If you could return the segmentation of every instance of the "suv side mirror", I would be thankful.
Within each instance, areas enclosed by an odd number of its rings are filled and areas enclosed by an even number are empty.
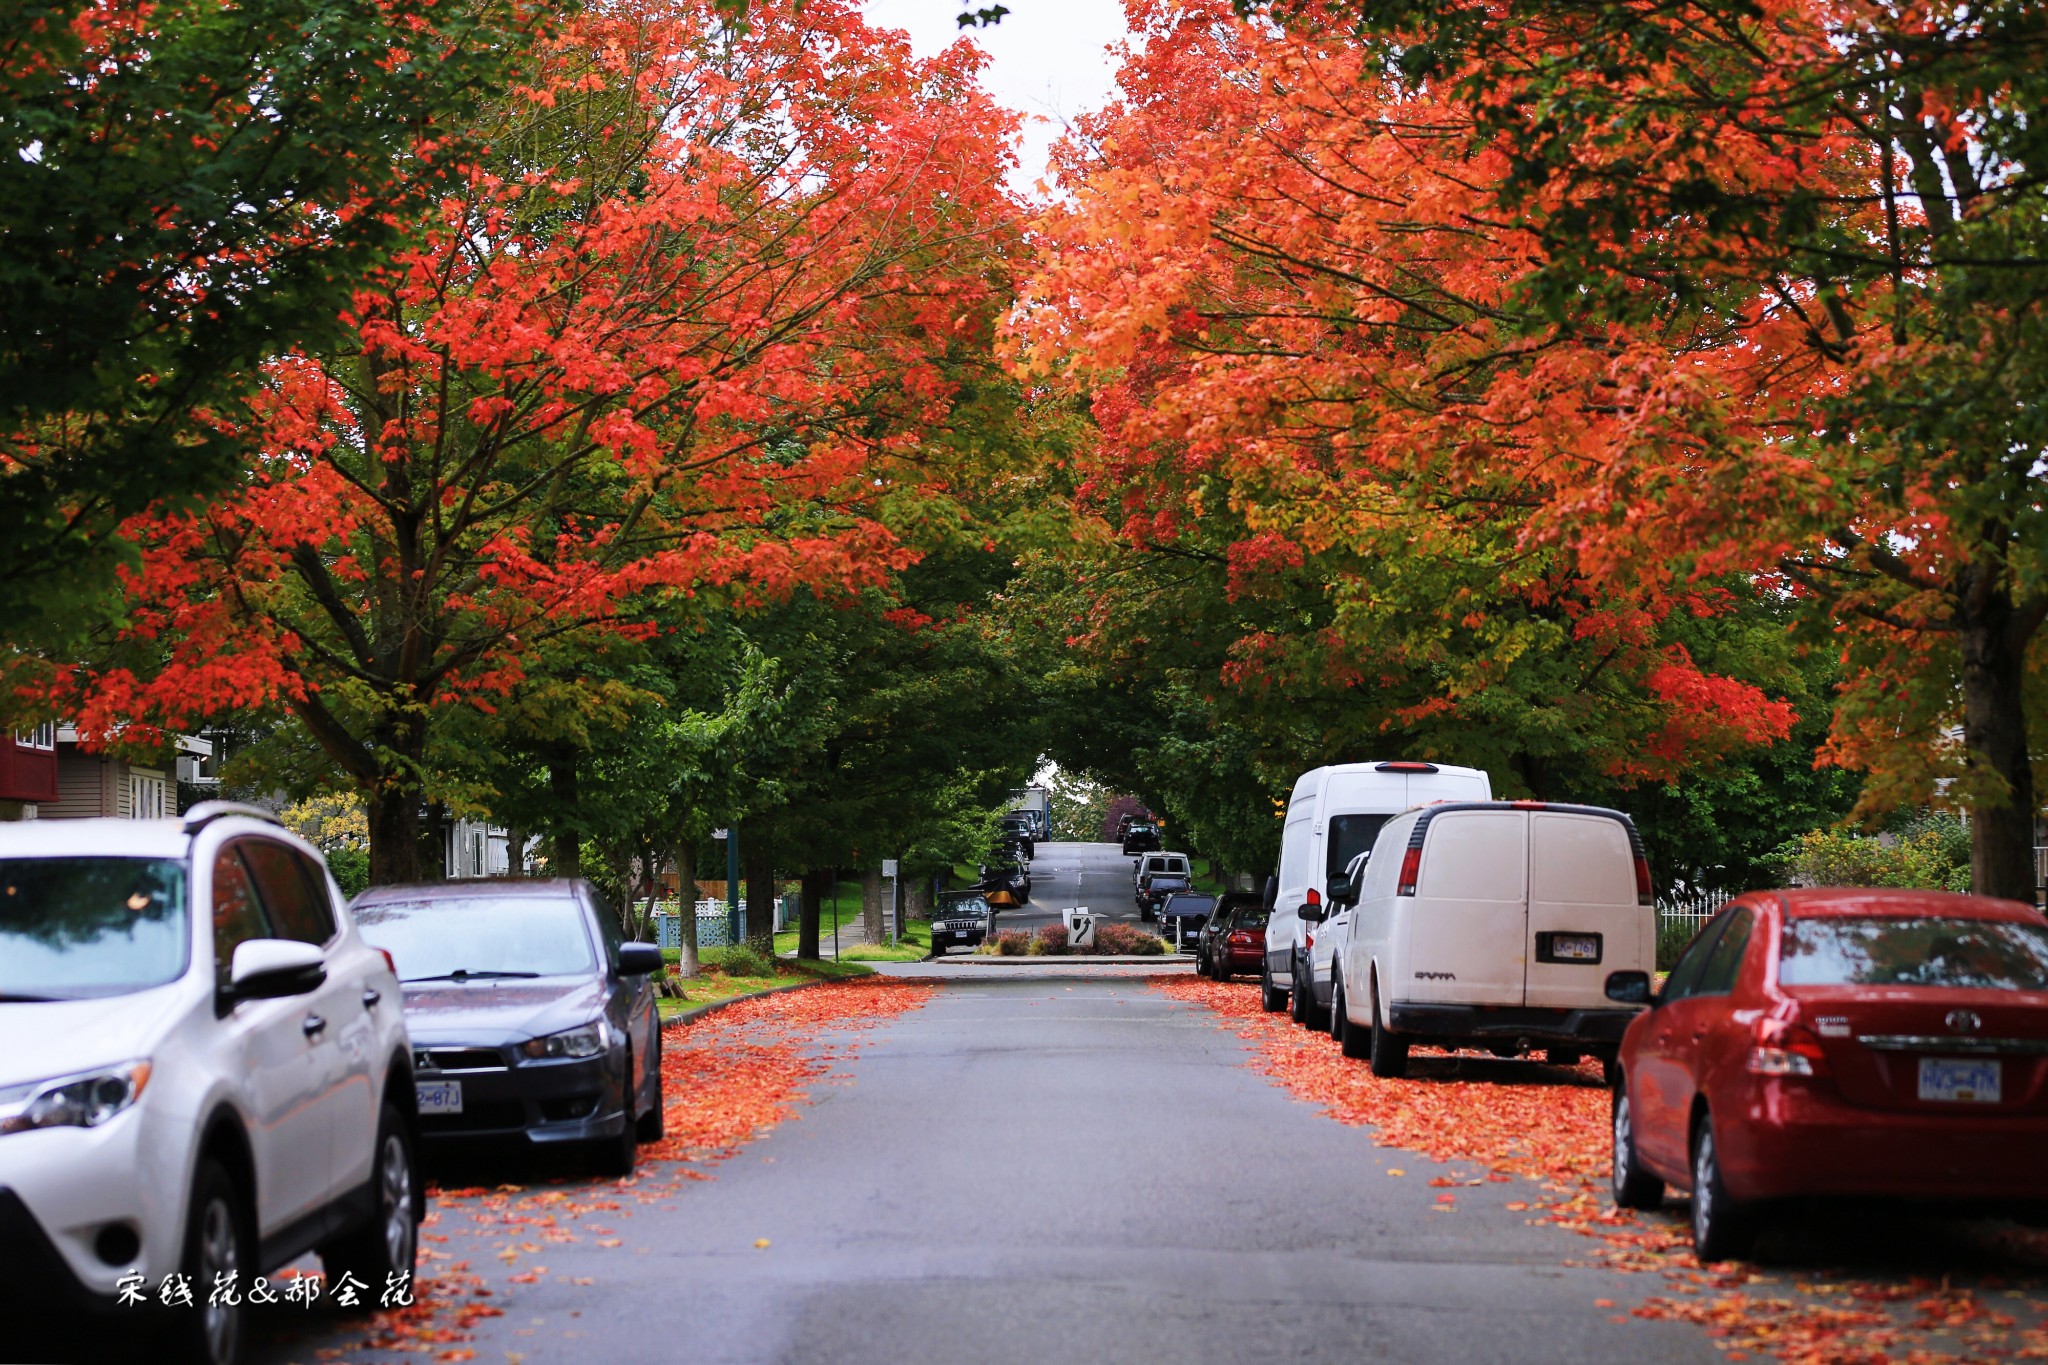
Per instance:
[[[1642,971],[1624,970],[1610,973],[1605,980],[1605,996],[1616,1003],[1635,1005],[1653,1005],[1655,1001],[1649,974]]]
[[[661,950],[657,945],[638,942],[622,943],[619,950],[619,971],[621,975],[646,975],[660,972],[664,965]]]
[[[275,939],[250,939],[238,945],[232,954],[227,995],[234,1001],[277,998],[306,994],[318,988],[325,980],[324,955],[318,946],[293,940]]]

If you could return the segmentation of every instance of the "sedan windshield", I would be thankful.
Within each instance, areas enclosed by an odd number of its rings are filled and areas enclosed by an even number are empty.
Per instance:
[[[0,859],[0,1001],[80,999],[120,995],[172,982],[185,972],[190,950],[185,865],[178,859],[81,856]]]
[[[1827,917],[1788,919],[1783,932],[1779,978],[1785,986],[1851,985],[2048,990],[2048,926],[2009,921],[1951,918]]]
[[[353,913],[365,940],[391,953],[402,981],[579,974],[594,971],[595,958],[581,905],[572,899],[479,896],[403,902],[383,902],[357,907]]]

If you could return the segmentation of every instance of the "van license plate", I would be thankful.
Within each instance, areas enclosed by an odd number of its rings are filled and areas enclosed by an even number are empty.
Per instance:
[[[1998,1060],[1922,1058],[1919,1063],[1918,1093],[1922,1100],[1946,1102],[1996,1104],[2001,1102],[2001,1064]]]
[[[1551,955],[1555,960],[1598,962],[1601,956],[1601,941],[1598,935],[1557,933],[1551,937]]]
[[[462,1114],[463,1110],[462,1082],[417,1082],[416,1086],[418,1111],[422,1116]]]

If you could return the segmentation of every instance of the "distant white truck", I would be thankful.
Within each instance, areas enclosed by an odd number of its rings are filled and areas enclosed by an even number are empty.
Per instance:
[[[1049,840],[1051,832],[1050,812],[1051,800],[1049,791],[1045,787],[1032,786],[1012,790],[1009,810],[1025,813],[1032,818],[1035,828],[1034,837],[1039,840]]]
[[[1416,761],[1382,761],[1329,766],[1309,771],[1296,780],[1286,815],[1274,899],[1266,931],[1266,965],[1262,977],[1262,1003],[1269,1013],[1288,1008],[1296,1021],[1311,1026],[1322,1023],[1330,1000],[1332,957],[1338,938],[1336,924],[1325,925],[1329,881],[1344,875],[1358,857],[1371,851],[1382,826],[1401,812],[1436,801],[1485,801],[1492,797],[1489,775],[1478,769]]]

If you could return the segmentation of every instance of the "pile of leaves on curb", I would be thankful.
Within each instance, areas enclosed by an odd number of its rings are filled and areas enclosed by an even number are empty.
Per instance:
[[[640,1148],[641,1166],[623,1181],[543,1177],[529,1183],[436,1189],[421,1235],[420,1287],[414,1306],[376,1313],[356,1340],[315,1351],[322,1360],[384,1351],[448,1362],[472,1361],[471,1329],[479,1320],[503,1315],[498,1301],[516,1286],[536,1283],[550,1272],[545,1260],[549,1247],[587,1241],[607,1249],[624,1244],[611,1224],[632,1217],[640,1207],[669,1205],[691,1181],[714,1178],[707,1170],[785,1119],[797,1117],[806,1087],[828,1077],[860,1051],[859,1033],[926,1003],[931,986],[874,976],[742,1000],[689,1026],[665,1031],[662,1069],[667,1100],[664,1139]],[[493,1262],[498,1273],[489,1279],[476,1268]]]
[[[1252,1064],[1302,1100],[1322,1105],[1338,1122],[1372,1126],[1374,1143],[1484,1169],[1473,1179],[1438,1176],[1431,1183],[1451,1188],[1531,1179],[1542,1193],[1505,1206],[1596,1241],[1594,1262],[1606,1268],[1664,1275],[1671,1291],[1632,1310],[1637,1317],[1691,1321],[1704,1327],[1732,1361],[1762,1354],[1805,1365],[2048,1359],[2048,1329],[2041,1317],[2048,1235],[1996,1224],[1972,1246],[1975,1285],[1920,1274],[1880,1279],[1843,1274],[1767,1278],[1744,1265],[1702,1266],[1692,1254],[1688,1227],[1668,1216],[1643,1216],[1615,1209],[1608,1194],[1610,1100],[1595,1062],[1572,1069],[1419,1051],[1409,1080],[1378,1079],[1364,1062],[1346,1059],[1330,1037],[1262,1010],[1256,988],[1193,977],[1160,977],[1151,987],[1178,1001],[1201,1006],[1254,1047]]]

